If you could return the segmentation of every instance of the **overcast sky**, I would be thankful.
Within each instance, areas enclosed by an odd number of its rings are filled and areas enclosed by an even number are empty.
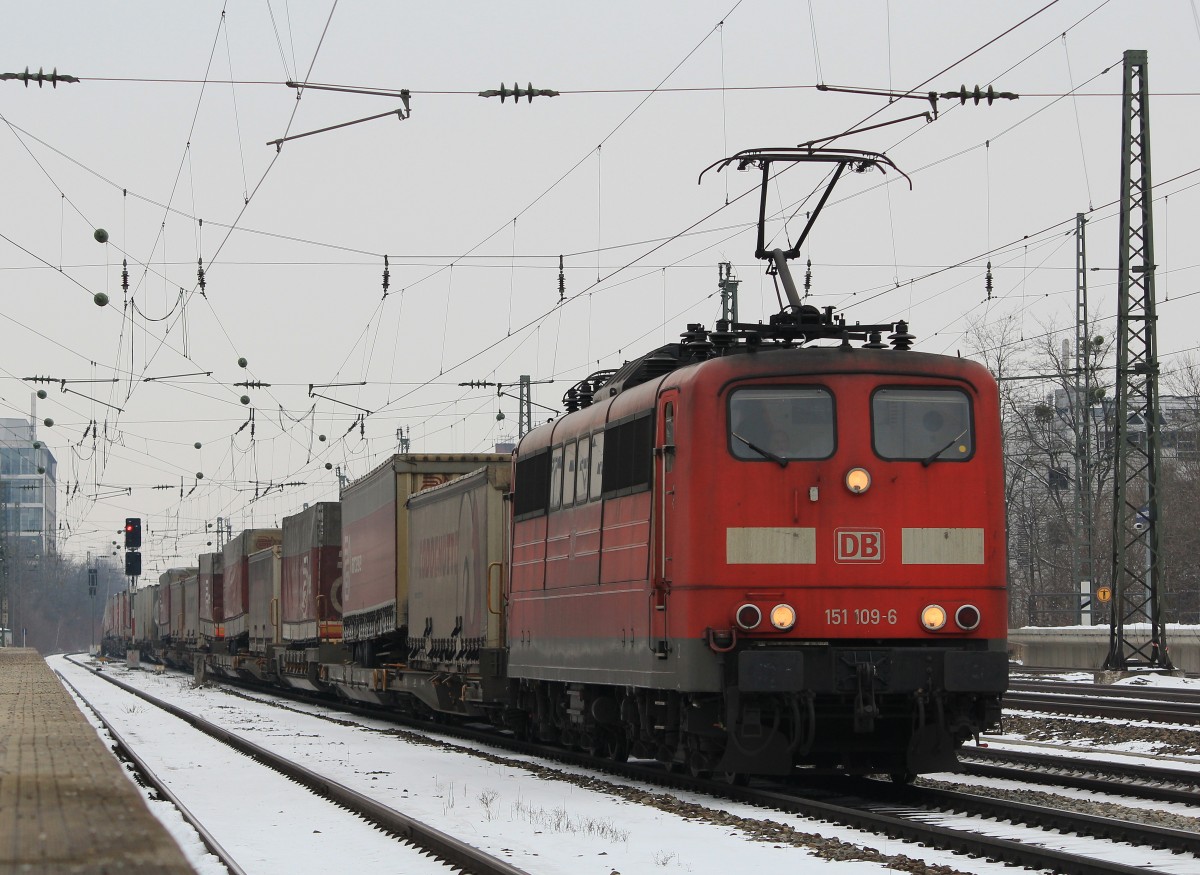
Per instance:
[[[943,99],[937,121],[911,120],[838,141],[844,147],[885,151],[913,180],[875,173],[844,178],[801,255],[812,262],[812,303],[842,308],[851,321],[909,320],[922,352],[967,353],[966,330],[1014,319],[1026,338],[1074,326],[1076,213],[1087,212],[1092,312],[1114,328],[1123,51],[1148,50],[1161,349],[1167,367],[1195,348],[1197,194],[1196,111],[1200,85],[1200,21],[1193,0],[1072,0],[995,3],[878,2],[442,3],[293,2],[95,3],[14,4],[0,36],[0,73],[57,69],[84,81],[55,88],[0,81],[0,416],[29,416],[33,389],[49,391],[37,405],[38,433],[59,459],[60,551],[103,553],[127,515],[144,517],[146,574],[194,562],[218,516],[241,528],[276,524],[308,502],[338,497],[337,468],[352,481],[397,450],[397,429],[408,428],[414,452],[483,452],[517,431],[517,402],[459,382],[538,380],[534,401],[553,409],[574,381],[677,338],[687,323],[716,319],[717,264],[728,260],[741,280],[741,318],[753,322],[779,309],[771,280],[753,258],[757,173],[698,174],[710,163],[743,148],[789,145],[929,110],[929,103],[816,90],[816,84],[922,92],[992,85],[1021,99],[976,106]],[[777,241],[795,240],[819,175],[804,166],[786,174],[771,197]],[[517,104],[475,94],[503,83],[562,91]],[[271,141],[402,109],[396,90],[410,89],[410,117],[389,116],[270,146]],[[287,81],[384,91],[384,96],[288,87]],[[559,255],[563,255],[566,299],[559,305]],[[988,260],[994,277],[991,301],[983,288]],[[33,385],[35,374],[69,382]]]

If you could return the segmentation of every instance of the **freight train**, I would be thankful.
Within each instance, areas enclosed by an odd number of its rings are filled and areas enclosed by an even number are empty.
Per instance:
[[[679,341],[577,383],[563,397],[567,413],[525,434],[511,455],[396,455],[342,491],[340,503],[319,503],[283,520],[281,529],[246,531],[190,569],[171,569],[154,585],[113,597],[105,612],[105,645],[207,675],[257,679],[421,714],[484,720],[518,735],[580,748],[611,758],[649,758],[699,774],[886,773],[899,780],[951,766],[959,745],[998,724],[1007,679],[1004,496],[997,383],[983,366],[960,358],[914,352],[907,324],[855,325],[799,301],[787,271],[787,253],[769,252],[790,302],[766,324],[719,321],[713,331],[692,324]]]

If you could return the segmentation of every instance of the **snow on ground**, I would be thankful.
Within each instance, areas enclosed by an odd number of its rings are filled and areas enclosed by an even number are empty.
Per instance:
[[[287,778],[193,729],[188,724],[139,700],[81,668],[54,657],[48,662],[70,680],[191,812],[247,872],[332,872],[344,867],[346,845],[354,844],[355,873],[393,873],[399,870],[412,875],[449,875],[455,870],[430,860],[412,847],[401,844],[369,824],[306,791]],[[150,807],[171,832],[202,875],[225,873],[224,865],[203,846],[196,832],[174,813],[169,803],[154,802]],[[238,787],[213,779],[223,775],[237,776]]]
[[[704,806],[704,814],[682,806],[677,814],[637,800],[663,794],[663,790],[642,785],[613,787],[614,778],[596,774],[595,786],[583,787],[553,775],[580,771],[514,763],[512,754],[503,753],[504,763],[453,742],[426,741],[382,722],[338,713],[336,724],[299,705],[289,710],[235,695],[216,686],[194,687],[188,677],[176,674],[158,675],[109,664],[105,671],[275,751],[297,758],[308,767],[492,853],[535,875],[636,875],[647,873],[728,873],[732,871],[827,871],[835,875],[880,875],[895,869],[861,857],[902,855],[947,867],[943,872],[1008,873],[1007,867],[790,815],[690,794],[679,794],[679,801]],[[268,851],[248,871],[255,873],[317,871],[309,860],[298,867],[288,848],[298,836],[323,828],[331,847],[351,848],[357,872],[361,859],[355,840],[314,819],[289,815],[297,789],[285,797],[245,783],[247,758],[212,756],[192,749],[175,752],[175,764],[159,772],[182,797],[189,792],[223,801],[232,812],[281,811],[270,830],[253,835],[253,844]],[[133,705],[126,701],[115,710],[135,710],[130,725],[143,728],[174,719],[144,703]],[[87,671],[58,656],[47,661],[71,679]],[[823,859],[803,844],[816,844],[836,859]],[[797,845],[797,833],[814,837]]]
[[[1006,713],[1002,733],[985,736],[986,743],[997,749],[1031,747],[1075,757],[1093,756],[1101,749],[1106,759],[1122,763],[1151,762],[1161,767],[1200,771],[1200,732],[1197,728],[1179,724],[1143,721],[1117,723],[1106,718],[1039,714],[1031,711]],[[1200,692],[1200,678],[1182,677],[1147,672],[1132,675],[1115,682],[1114,686],[1151,689],[1158,691]],[[1079,671],[1066,671],[1053,674],[1039,673],[1031,679],[1061,683],[1063,695],[1073,694],[1072,684],[1088,685],[1087,694],[1102,698],[1104,693],[1092,690],[1093,673]],[[1122,697],[1121,702],[1132,704],[1138,700]]]

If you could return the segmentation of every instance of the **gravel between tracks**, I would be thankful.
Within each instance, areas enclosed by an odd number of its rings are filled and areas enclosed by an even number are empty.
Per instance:
[[[1132,744],[1138,746],[1139,752],[1173,756],[1200,756],[1200,731],[1173,726],[1168,727],[1147,725],[1114,724],[1094,721],[1043,717],[1021,717],[1006,715],[1002,724],[1005,734],[1022,736],[1028,740],[1057,743],[1082,742],[1107,747]]]

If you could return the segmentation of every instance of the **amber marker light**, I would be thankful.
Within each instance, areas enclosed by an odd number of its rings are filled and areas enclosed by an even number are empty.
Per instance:
[[[939,605],[933,604],[925,607],[921,613],[921,623],[928,631],[937,631],[945,626],[947,619],[947,613],[945,609]]]
[[[770,616],[770,622],[777,629],[781,631],[786,631],[791,629],[794,625],[796,621],[796,612],[790,605],[784,604],[780,604],[771,609]]]
[[[865,468],[857,467],[849,470],[846,475],[845,482],[848,489],[855,494],[861,494],[868,490],[871,484],[871,476]]]

